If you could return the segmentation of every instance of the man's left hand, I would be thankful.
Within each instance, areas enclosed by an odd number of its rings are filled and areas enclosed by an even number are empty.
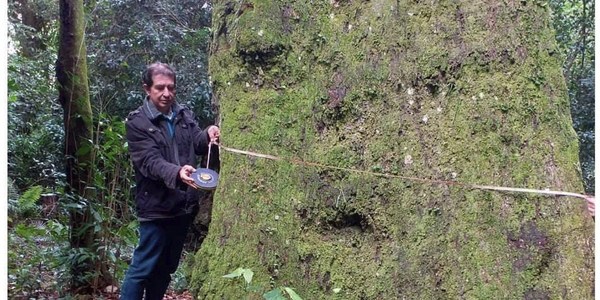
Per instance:
[[[589,214],[593,217],[595,217],[595,197],[593,196],[586,195],[587,206]]]

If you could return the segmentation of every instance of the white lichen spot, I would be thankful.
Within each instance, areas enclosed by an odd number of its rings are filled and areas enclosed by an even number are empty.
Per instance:
[[[264,31],[262,29],[258,31],[258,35],[262,37],[264,35]]]
[[[412,99],[408,101],[409,105],[413,105],[414,103],[414,99],[413,101]]]
[[[407,90],[407,94],[409,95],[413,95],[415,91],[414,88],[410,87],[412,88],[408,88]]]
[[[472,99],[474,101],[478,100],[477,99],[477,97],[476,96],[472,96],[471,100]]]
[[[329,16],[330,19],[334,19],[335,18],[335,14],[333,13],[332,12]]]
[[[353,27],[353,25],[352,24],[348,24],[348,31],[351,31]]]
[[[443,109],[441,107],[437,107],[437,111],[438,113],[442,112]]]
[[[245,84],[245,85],[247,88],[251,86],[250,85],[247,81]]]
[[[452,172],[451,175],[453,179],[456,179],[458,174],[456,172]]]
[[[482,92],[479,93],[479,98],[482,99],[484,98],[484,93]]]
[[[227,85],[230,86],[231,86],[231,82],[227,82]]]
[[[407,165],[411,165],[413,162],[412,156],[410,155],[406,155],[404,159],[404,164]]]
[[[422,119],[423,122],[426,123],[428,122],[428,115],[424,115]]]
[[[410,16],[413,16],[415,14],[411,12],[406,13]]]
[[[275,220],[279,220],[281,218],[277,215],[275,215],[274,218]]]

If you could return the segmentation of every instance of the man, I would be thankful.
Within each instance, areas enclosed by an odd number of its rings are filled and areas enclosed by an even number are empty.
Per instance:
[[[162,299],[171,279],[171,275],[177,268],[188,229],[197,211],[199,194],[192,186],[194,181],[190,176],[195,170],[197,155],[207,155],[209,146],[214,148],[211,153],[217,154],[218,148],[210,143],[219,140],[220,132],[218,126],[210,126],[204,131],[199,128],[190,110],[175,102],[176,78],[175,73],[169,65],[161,63],[153,63],[147,67],[142,76],[143,87],[147,95],[142,105],[128,115],[126,122],[126,135],[130,156],[135,170],[136,190],[136,209],[140,224],[139,228],[140,238],[122,286],[121,300],[141,299],[145,293],[145,300]]]

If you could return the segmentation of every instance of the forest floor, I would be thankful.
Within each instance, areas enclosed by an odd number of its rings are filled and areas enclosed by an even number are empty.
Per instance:
[[[193,296],[187,291],[185,291],[181,293],[179,293],[169,290],[163,298],[163,300],[189,300],[193,299]],[[119,297],[118,293],[111,293],[109,294],[107,293],[102,295],[103,299],[110,300],[117,300],[120,298]]]
[[[11,224],[8,229],[8,280],[7,285],[8,299],[67,299],[71,297],[65,297],[64,288],[65,284],[63,276],[66,258],[62,252],[65,242],[64,240],[58,241],[52,235],[52,230],[61,230],[65,228],[58,228],[46,222],[26,221],[18,224]],[[181,264],[174,276],[169,289],[162,300],[171,300],[176,299],[189,300],[194,298],[186,289],[186,284]],[[97,299],[114,300],[119,299],[119,292],[116,288],[104,287],[103,290],[93,295],[88,299]],[[183,252],[182,263],[187,256],[187,252]]]
[[[37,291],[33,294],[25,295],[12,295],[10,299],[17,299],[21,300],[30,299],[59,299],[60,297],[57,291]],[[190,300],[194,297],[187,291],[178,293],[169,289],[163,298],[163,300]],[[102,294],[92,295],[93,299],[115,300],[119,299],[119,293],[100,293]]]

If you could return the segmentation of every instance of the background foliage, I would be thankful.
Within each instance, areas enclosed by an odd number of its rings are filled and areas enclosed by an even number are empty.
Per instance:
[[[107,251],[87,255],[103,255],[117,282],[121,279],[136,240],[135,221],[131,205],[132,177],[123,137],[123,121],[127,113],[138,106],[143,98],[140,82],[140,74],[146,64],[156,61],[171,63],[178,71],[178,100],[193,107],[202,126],[212,123],[214,108],[210,106],[211,92],[207,71],[208,40],[210,36],[211,6],[204,1],[187,0],[149,1],[119,0],[86,0],[87,27],[86,32],[90,89],[96,127],[94,141],[96,158],[93,167],[96,171],[93,185],[97,191],[93,209],[95,217],[91,224],[101,233],[99,241]],[[8,113],[8,150],[9,261],[9,292],[11,296],[23,295],[32,296],[43,294],[45,290],[60,291],[64,280],[59,274],[68,275],[63,263],[73,256],[66,247],[68,233],[66,211],[71,205],[79,205],[77,201],[60,197],[64,180],[62,111],[57,101],[54,73],[58,42],[58,2],[49,0],[9,0]],[[588,193],[594,193],[594,75],[594,18],[595,5],[593,1],[550,0],[554,25],[561,53],[564,57],[564,73],[568,84],[573,122],[581,143],[582,176]],[[57,193],[60,201],[48,210],[38,202],[39,195]]]
[[[144,96],[141,89],[141,72],[147,64],[158,60],[171,64],[177,71],[177,85],[178,101],[190,105],[204,125],[210,123],[212,116],[210,105],[210,92],[206,64],[210,20],[209,7],[202,1],[187,0],[181,1],[170,0],[157,2],[148,1],[99,1],[89,5],[87,37],[90,66],[90,78],[94,107],[97,112],[104,112],[113,116],[126,116],[128,112],[139,106]]]
[[[561,51],[564,57],[563,73],[567,82],[571,104],[571,109],[574,126],[580,141],[580,159],[586,192],[594,195],[594,188],[595,176],[594,172],[595,160],[594,155],[595,151],[594,146],[595,136],[594,129],[595,119],[594,115],[595,107],[595,97],[594,93],[595,85],[594,52],[595,34],[594,21],[595,1],[579,1],[575,0],[559,1],[551,0],[550,4],[553,12],[553,22],[556,32],[556,37]]]
[[[115,285],[120,284],[137,240],[137,222],[133,213],[132,193],[134,185],[124,137],[124,120],[128,112],[138,107],[144,97],[140,77],[145,65],[155,61],[167,62],[176,68],[178,76],[178,100],[193,108],[200,123],[204,126],[212,122],[211,96],[206,68],[208,39],[210,32],[210,6],[203,1],[163,1],[159,3],[129,0],[109,1],[86,1],[86,36],[90,93],[94,115],[93,160],[93,182],[89,183],[94,192],[94,199],[71,199],[62,195],[65,178],[63,161],[64,147],[63,112],[58,102],[55,75],[58,41],[58,2],[48,0],[10,0],[9,5],[9,58],[8,65],[9,109],[8,147],[9,179],[9,271],[9,296],[14,297],[57,297],[57,291],[65,291],[71,265],[88,256],[100,256],[104,264],[98,267],[108,270]],[[77,233],[68,231],[68,209],[89,205],[92,211],[90,225],[99,236],[95,242],[99,245],[97,253],[68,250],[68,235]],[[100,276],[96,270],[90,270],[87,276]],[[56,200],[49,203],[40,203],[40,198]],[[178,279],[173,283],[179,285],[186,280]],[[47,251],[39,251],[38,246],[44,246]],[[40,195],[58,195],[49,198]]]

